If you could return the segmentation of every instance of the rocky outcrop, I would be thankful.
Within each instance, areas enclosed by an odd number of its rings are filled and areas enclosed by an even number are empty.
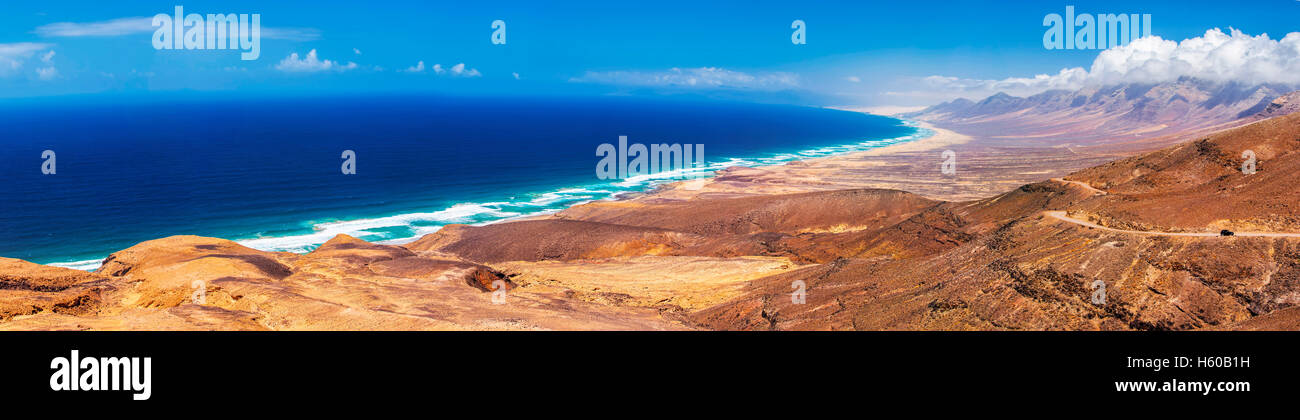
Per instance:
[[[1295,91],[1279,97],[1267,104],[1263,109],[1253,116],[1253,118],[1260,119],[1265,119],[1290,114],[1300,110],[1300,91]]]
[[[114,285],[103,276],[76,270],[40,265],[16,259],[0,258],[0,322],[10,320],[16,317],[44,313],[77,316],[91,316],[96,314],[104,302],[104,295],[114,289]]]

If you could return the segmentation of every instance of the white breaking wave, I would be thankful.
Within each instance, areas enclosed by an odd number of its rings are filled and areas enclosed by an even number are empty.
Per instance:
[[[503,211],[489,206],[505,203],[464,203],[455,205],[443,210],[424,213],[411,213],[377,218],[317,223],[312,226],[313,233],[307,234],[235,240],[242,245],[263,251],[309,252],[317,246],[340,234],[345,234],[356,237],[361,237],[382,234],[378,229],[397,227],[417,228],[412,224],[420,222],[441,223],[445,224],[471,222],[475,216],[505,217],[518,215],[518,213]]]
[[[46,264],[51,266],[81,270],[86,271],[92,271],[98,269],[102,264],[102,259],[97,259],[93,260],[90,260],[67,262],[54,263]]]

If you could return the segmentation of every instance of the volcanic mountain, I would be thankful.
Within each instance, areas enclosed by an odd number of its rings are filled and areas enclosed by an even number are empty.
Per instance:
[[[1076,91],[1052,90],[1023,98],[999,93],[977,102],[961,98],[903,116],[927,121],[966,134],[1024,138],[1049,137],[1059,145],[1073,142],[1092,144],[1123,141],[1137,137],[1152,137],[1226,128],[1239,120],[1253,117],[1258,113],[1268,110],[1273,101],[1297,88],[1278,84],[1219,83],[1184,77],[1176,81],[1158,84],[1122,84],[1087,87]]]

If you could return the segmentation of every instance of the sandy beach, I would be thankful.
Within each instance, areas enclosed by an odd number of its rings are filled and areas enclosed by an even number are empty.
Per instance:
[[[1024,184],[1046,180],[1112,158],[1080,155],[1062,148],[988,148],[981,139],[918,121],[917,126],[933,131],[933,136],[870,150],[767,166],[726,168],[711,178],[678,182],[666,185],[655,191],[632,199],[638,201],[686,200],[697,198],[719,198],[867,188],[895,189],[945,201],[959,201],[983,198],[1005,192]],[[956,175],[942,174],[943,152],[951,149],[956,155]]]

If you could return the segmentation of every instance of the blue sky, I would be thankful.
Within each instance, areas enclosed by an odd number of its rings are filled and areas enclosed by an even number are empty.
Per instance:
[[[1202,36],[1210,28],[1234,28],[1253,36],[1267,33],[1274,41],[1300,29],[1300,1],[1262,0],[1245,5],[1219,1],[926,2],[704,1],[613,2],[609,1],[538,2],[534,1],[459,2],[251,1],[9,2],[0,21],[0,97],[140,95],[175,95],[193,91],[261,95],[373,92],[431,92],[462,95],[665,95],[697,95],[813,105],[855,106],[928,104],[956,95],[983,95],[978,89],[952,91],[951,86],[925,77],[938,76],[963,81],[988,81],[1055,73],[1065,68],[1088,68],[1098,56],[1097,50],[1048,50],[1043,47],[1043,17],[1072,5],[1081,13],[1144,13],[1153,15],[1152,35],[1175,41]],[[179,4],[189,13],[261,13],[261,58],[244,62],[235,51],[154,50],[152,29],[130,19],[171,12]],[[315,59],[333,63],[321,71],[292,71],[280,64],[295,52],[302,61],[315,49]],[[806,21],[806,45],[791,44],[791,21]],[[491,21],[506,21],[507,44],[493,46]],[[423,60],[423,72],[406,72]]]

